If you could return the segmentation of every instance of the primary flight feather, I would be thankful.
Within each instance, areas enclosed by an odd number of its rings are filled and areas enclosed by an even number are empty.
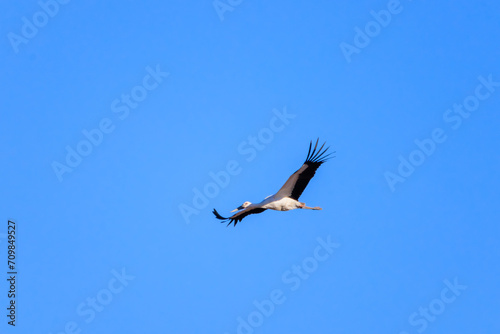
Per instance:
[[[221,220],[223,223],[228,222],[228,226],[234,222],[234,226],[248,215],[257,214],[269,209],[280,211],[287,211],[299,208],[304,209],[321,210],[321,207],[308,207],[304,203],[297,201],[315,174],[317,169],[330,158],[333,152],[325,155],[329,147],[323,150],[325,143],[318,149],[319,138],[314,147],[311,140],[307,157],[303,165],[295,173],[290,176],[286,182],[277,193],[264,199],[262,202],[254,204],[250,202],[245,202],[239,207],[231,212],[239,211],[231,217],[222,217],[215,208],[213,212],[217,219]]]

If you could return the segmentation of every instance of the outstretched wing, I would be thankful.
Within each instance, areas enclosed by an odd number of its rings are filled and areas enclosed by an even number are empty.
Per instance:
[[[222,223],[228,222],[228,227],[233,222],[235,227],[238,222],[242,221],[242,219],[251,214],[257,214],[262,212],[266,210],[267,209],[259,208],[254,208],[248,207],[238,212],[232,216],[227,218],[223,217],[218,213],[216,209],[212,210],[217,219],[222,220],[221,224]]]
[[[333,152],[326,155],[325,154],[329,148],[322,151],[325,143],[317,150],[319,139],[318,139],[311,153],[312,145],[312,141],[311,141],[308,154],[306,160],[300,169],[290,176],[289,178],[276,195],[280,197],[290,197],[296,200],[298,200],[304,190],[307,186],[309,182],[315,174],[316,170],[326,161],[328,160]]]

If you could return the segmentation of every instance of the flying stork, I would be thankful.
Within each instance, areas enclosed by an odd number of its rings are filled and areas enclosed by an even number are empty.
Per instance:
[[[323,210],[319,207],[309,207],[304,203],[298,201],[299,198],[318,168],[331,157],[332,152],[326,155],[325,154],[329,148],[322,150],[326,142],[318,149],[319,138],[312,150],[312,141],[310,142],[309,151],[306,160],[299,170],[290,176],[286,182],[276,194],[269,196],[259,203],[244,202],[241,206],[231,212],[239,211],[232,216],[226,218],[221,216],[215,208],[213,211],[214,215],[223,223],[228,222],[228,226],[234,222],[234,226],[248,215],[261,213],[268,209],[280,211],[287,211],[295,209],[300,209]]]

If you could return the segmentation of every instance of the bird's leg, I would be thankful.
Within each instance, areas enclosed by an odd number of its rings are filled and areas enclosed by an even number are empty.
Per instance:
[[[300,203],[299,208],[304,209],[318,210],[322,210],[322,208],[318,207],[309,207],[305,205],[307,204],[303,203]]]

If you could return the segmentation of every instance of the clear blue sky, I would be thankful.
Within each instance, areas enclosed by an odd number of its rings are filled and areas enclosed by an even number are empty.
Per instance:
[[[1,266],[0,333],[347,333],[500,333],[499,207],[500,9],[499,1],[315,1],[311,2],[226,0],[212,1],[33,1],[1,4],[1,143],[0,260]],[[234,228],[220,224],[210,212],[215,207],[224,216],[245,201],[257,202],[276,191],[305,159],[309,141],[319,137],[337,151],[336,157],[322,166],[300,199],[309,205],[323,207],[323,211],[268,212],[248,217]],[[17,222],[16,328],[7,325],[7,219]]]

